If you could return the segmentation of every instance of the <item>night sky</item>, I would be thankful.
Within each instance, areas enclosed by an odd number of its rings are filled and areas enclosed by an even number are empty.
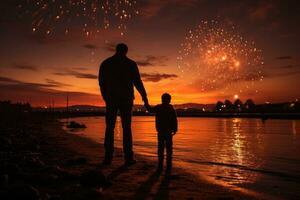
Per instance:
[[[123,22],[127,26],[126,30],[118,29],[119,21],[113,18],[108,28],[101,25],[97,26],[88,23],[83,31],[83,21],[88,17],[82,16],[65,19],[61,16],[56,20],[43,24],[37,28],[33,23],[36,18],[34,14],[35,6],[29,6],[30,2],[42,2],[30,0],[28,5],[26,1],[2,0],[0,4],[1,8],[0,21],[0,41],[1,45],[0,58],[0,100],[11,100],[15,102],[29,102],[35,106],[45,106],[54,101],[56,106],[64,106],[68,93],[71,104],[103,105],[103,101],[100,95],[97,77],[100,63],[107,57],[113,55],[115,43],[124,42],[129,46],[128,56],[137,62],[151,103],[159,103],[161,93],[170,92],[174,104],[193,102],[194,103],[214,103],[219,100],[234,99],[234,95],[238,95],[241,100],[252,98],[256,103],[294,101],[300,98],[300,6],[299,1],[235,0],[138,0],[131,11],[132,18]],[[178,67],[178,57],[181,46],[190,30],[194,30],[201,22],[213,20],[235,27],[236,32],[248,41],[253,41],[263,57],[263,65],[260,70],[264,80],[251,80],[251,88],[239,90],[239,85],[250,80],[241,78],[233,83],[221,83],[225,86],[203,91],[196,82],[191,83],[189,73],[183,73]],[[50,16],[57,14],[49,12],[44,17],[48,21]],[[137,99],[135,103],[141,103],[140,96],[136,93]],[[203,79],[199,73],[199,80]],[[25,5],[20,9],[19,5]]]

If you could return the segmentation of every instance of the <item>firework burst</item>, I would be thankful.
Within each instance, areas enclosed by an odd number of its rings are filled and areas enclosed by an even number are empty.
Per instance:
[[[48,34],[55,32],[63,31],[67,35],[75,26],[80,27],[84,34],[88,36],[95,33],[100,32],[100,30],[111,28],[115,28],[119,29],[121,35],[123,35],[126,29],[126,23],[131,19],[138,14],[138,10],[136,8],[136,0],[25,0],[24,3],[17,5],[21,12],[31,16],[32,20],[32,32],[42,32]]]
[[[209,91],[219,89],[230,89],[232,85],[238,83],[239,90],[242,91],[249,88],[254,85],[254,81],[261,80],[263,79],[262,70],[263,62],[262,51],[256,47],[254,42],[248,41],[236,32],[235,27],[222,25],[217,21],[211,20],[213,21],[202,21],[195,30],[189,32],[181,46],[178,58],[178,67],[180,71],[188,76],[192,84],[196,84],[203,91]]]

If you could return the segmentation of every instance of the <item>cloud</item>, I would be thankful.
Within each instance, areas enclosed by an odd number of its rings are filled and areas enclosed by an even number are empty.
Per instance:
[[[155,0],[151,0],[153,1],[149,1],[146,5],[141,8],[141,16],[146,19],[151,18],[157,15],[162,9],[163,8],[167,5],[167,1]]]
[[[90,50],[94,50],[98,49],[98,46],[91,44],[84,44],[83,47]]]
[[[162,73],[164,74],[154,73],[141,73],[141,76],[144,81],[149,82],[158,82],[165,79],[171,79],[179,77],[175,74],[166,74]]]
[[[69,84],[63,83],[50,79],[45,79],[46,83],[50,85],[52,86],[50,87],[59,87],[72,86]]]
[[[270,78],[281,77],[292,76],[300,74],[300,70],[295,70],[297,71],[285,71],[277,72],[269,73],[265,75],[266,78]]]
[[[200,0],[184,0],[186,1],[178,0],[171,0],[172,3],[179,6],[193,7],[194,6],[198,3],[202,1]]]
[[[0,100],[11,100],[17,102],[29,102],[35,106],[40,105],[48,105],[50,101],[54,101],[56,106],[64,106],[66,101],[66,97],[69,96],[69,105],[76,104],[85,104],[87,103],[92,104],[96,104],[100,103],[99,95],[81,92],[63,91],[54,89],[52,88],[63,84],[49,79],[46,84],[24,82],[13,79],[6,77],[0,77],[0,89],[1,91]]]
[[[277,68],[286,69],[290,69],[299,68],[300,66],[300,65],[282,65],[284,66],[280,66]]]
[[[116,44],[114,43],[106,42],[104,46],[104,49],[107,51],[111,52],[115,52],[116,50],[115,51],[116,47]]]
[[[67,71],[60,72],[56,72],[52,73],[55,75],[62,76],[72,76],[77,78],[92,79],[97,79],[98,77],[98,75],[93,74],[89,73],[85,73],[73,70],[65,70]]]
[[[88,70],[88,68],[82,67],[75,67],[71,69],[82,71],[84,71]]]
[[[14,79],[6,77],[1,77],[0,75],[0,83],[2,83],[14,85],[18,85],[20,84],[24,86],[24,87],[35,88],[49,88],[65,86],[71,86],[71,85],[55,81],[51,79],[45,79],[46,83],[36,83],[24,82]]]
[[[152,0],[150,1],[146,1],[148,2],[141,6],[141,17],[145,19],[149,19],[156,16],[160,13],[161,13],[163,9],[170,5],[174,6],[176,8],[189,7],[193,6],[199,2],[199,0],[184,0],[186,1],[178,0]]]
[[[275,59],[280,60],[290,60],[293,58],[290,56],[278,56],[280,57],[276,57]]]
[[[0,82],[13,83],[19,83],[19,81],[17,81],[17,80],[6,77],[4,77],[0,76]]]
[[[13,66],[12,67],[16,69],[27,70],[33,71],[37,71],[38,70],[36,66],[32,65],[22,64],[13,64]]]
[[[268,18],[271,15],[275,13],[277,13],[277,4],[275,2],[269,1],[259,1],[259,4],[255,7],[249,10],[249,15],[250,19],[255,20],[264,20]]]
[[[138,60],[136,61],[137,65],[142,67],[151,66],[163,66],[167,65],[165,64],[169,59],[165,56],[157,56],[150,55],[146,56],[144,59]]]

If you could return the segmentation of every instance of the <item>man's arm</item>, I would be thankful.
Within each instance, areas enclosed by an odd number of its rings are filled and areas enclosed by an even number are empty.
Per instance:
[[[145,103],[149,103],[148,102],[146,91],[145,89],[142,81],[140,75],[138,68],[138,67],[135,62],[134,64],[133,71],[134,75],[133,73],[133,81],[134,85],[142,97],[142,98]]]
[[[98,77],[98,81],[100,88],[101,94],[105,102],[106,102],[107,99],[106,90],[104,76],[104,65],[103,63],[100,65]]]
[[[175,135],[178,130],[178,123],[177,116],[176,112],[174,108],[172,108],[173,116],[173,123],[174,131],[173,135]]]

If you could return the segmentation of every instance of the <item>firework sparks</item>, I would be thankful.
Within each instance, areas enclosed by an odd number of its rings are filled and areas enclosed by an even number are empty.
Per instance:
[[[223,26],[215,20],[211,21],[201,21],[200,25],[194,30],[189,32],[181,46],[178,58],[178,67],[181,72],[189,76],[192,84],[196,84],[201,87],[201,91],[209,91],[223,88],[228,89],[232,87],[232,85],[238,82],[240,92],[250,88],[254,83],[254,81],[263,79],[262,71],[261,71],[263,64],[262,51],[255,47],[255,43],[246,40],[240,35],[236,33],[235,27],[231,26],[229,27]]]
[[[88,36],[95,33],[100,32],[100,30],[112,27],[119,29],[121,35],[123,35],[126,30],[126,23],[135,16],[139,14],[138,10],[136,8],[136,0],[26,0],[25,3],[19,5],[18,8],[24,13],[31,16],[32,20],[32,32],[42,32],[48,34],[58,31],[62,31],[66,34],[73,30],[72,28],[76,26],[80,26],[84,34]]]

